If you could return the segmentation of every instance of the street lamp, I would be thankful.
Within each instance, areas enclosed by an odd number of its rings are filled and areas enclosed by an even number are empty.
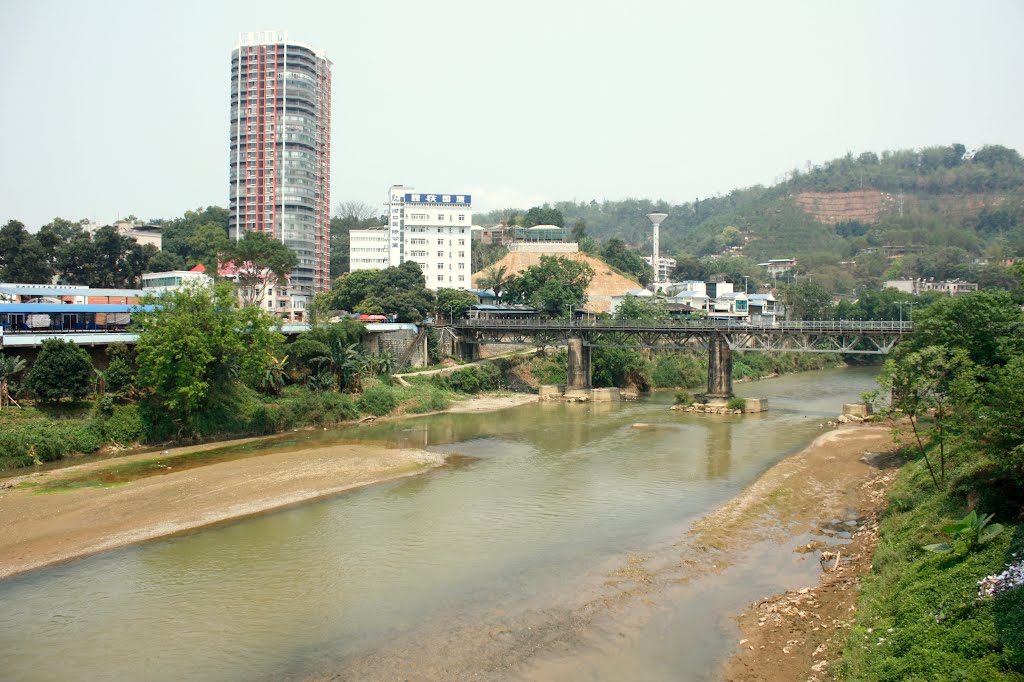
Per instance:
[[[653,248],[652,261],[653,277],[652,281],[653,291],[656,293],[658,289],[657,285],[660,281],[659,244],[659,232],[660,224],[669,216],[665,213],[653,212],[646,215],[652,224],[653,228]]]
[[[747,284],[748,282],[749,276],[743,276],[744,282],[744,289],[745,293],[748,293],[748,288]]]

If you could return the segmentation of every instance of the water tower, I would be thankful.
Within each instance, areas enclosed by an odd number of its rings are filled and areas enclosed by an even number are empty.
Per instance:
[[[659,244],[659,232],[660,224],[667,218],[668,214],[656,212],[653,212],[646,215],[653,225],[653,250],[652,265],[653,271],[652,286],[652,290],[657,292],[658,288],[657,286],[660,281]]]

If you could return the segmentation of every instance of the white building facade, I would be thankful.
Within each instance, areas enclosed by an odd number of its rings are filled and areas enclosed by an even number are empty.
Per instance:
[[[471,245],[472,205],[471,196],[466,194],[420,193],[409,187],[395,185],[389,191],[388,212],[388,226],[381,230],[353,230],[350,234],[350,270],[380,269],[397,266],[407,261],[416,262],[423,272],[427,288],[434,290],[441,288],[465,289],[470,287],[471,273]]]

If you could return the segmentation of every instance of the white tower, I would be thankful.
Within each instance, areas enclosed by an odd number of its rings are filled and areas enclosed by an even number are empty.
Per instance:
[[[651,222],[653,226],[653,248],[652,267],[653,271],[652,286],[652,290],[657,292],[660,279],[659,275],[660,271],[659,248],[659,232],[660,224],[667,218],[668,214],[662,213],[654,212],[646,215]]]

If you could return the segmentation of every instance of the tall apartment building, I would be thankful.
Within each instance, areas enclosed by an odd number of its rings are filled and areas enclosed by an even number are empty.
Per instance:
[[[289,278],[288,290],[298,309],[315,293],[329,289],[329,199],[331,91],[331,65],[324,51],[291,40],[281,31],[241,33],[231,61],[230,206],[229,237],[238,240],[245,232],[260,231],[282,241],[296,253],[299,263]]]
[[[433,194],[416,192],[411,188],[397,185],[390,188],[388,206],[388,226],[382,229],[354,230],[350,231],[350,270],[377,269],[399,265],[407,261],[415,261],[423,271],[427,288],[434,290],[441,288],[467,289],[471,281],[471,252],[472,196],[463,194]]]

